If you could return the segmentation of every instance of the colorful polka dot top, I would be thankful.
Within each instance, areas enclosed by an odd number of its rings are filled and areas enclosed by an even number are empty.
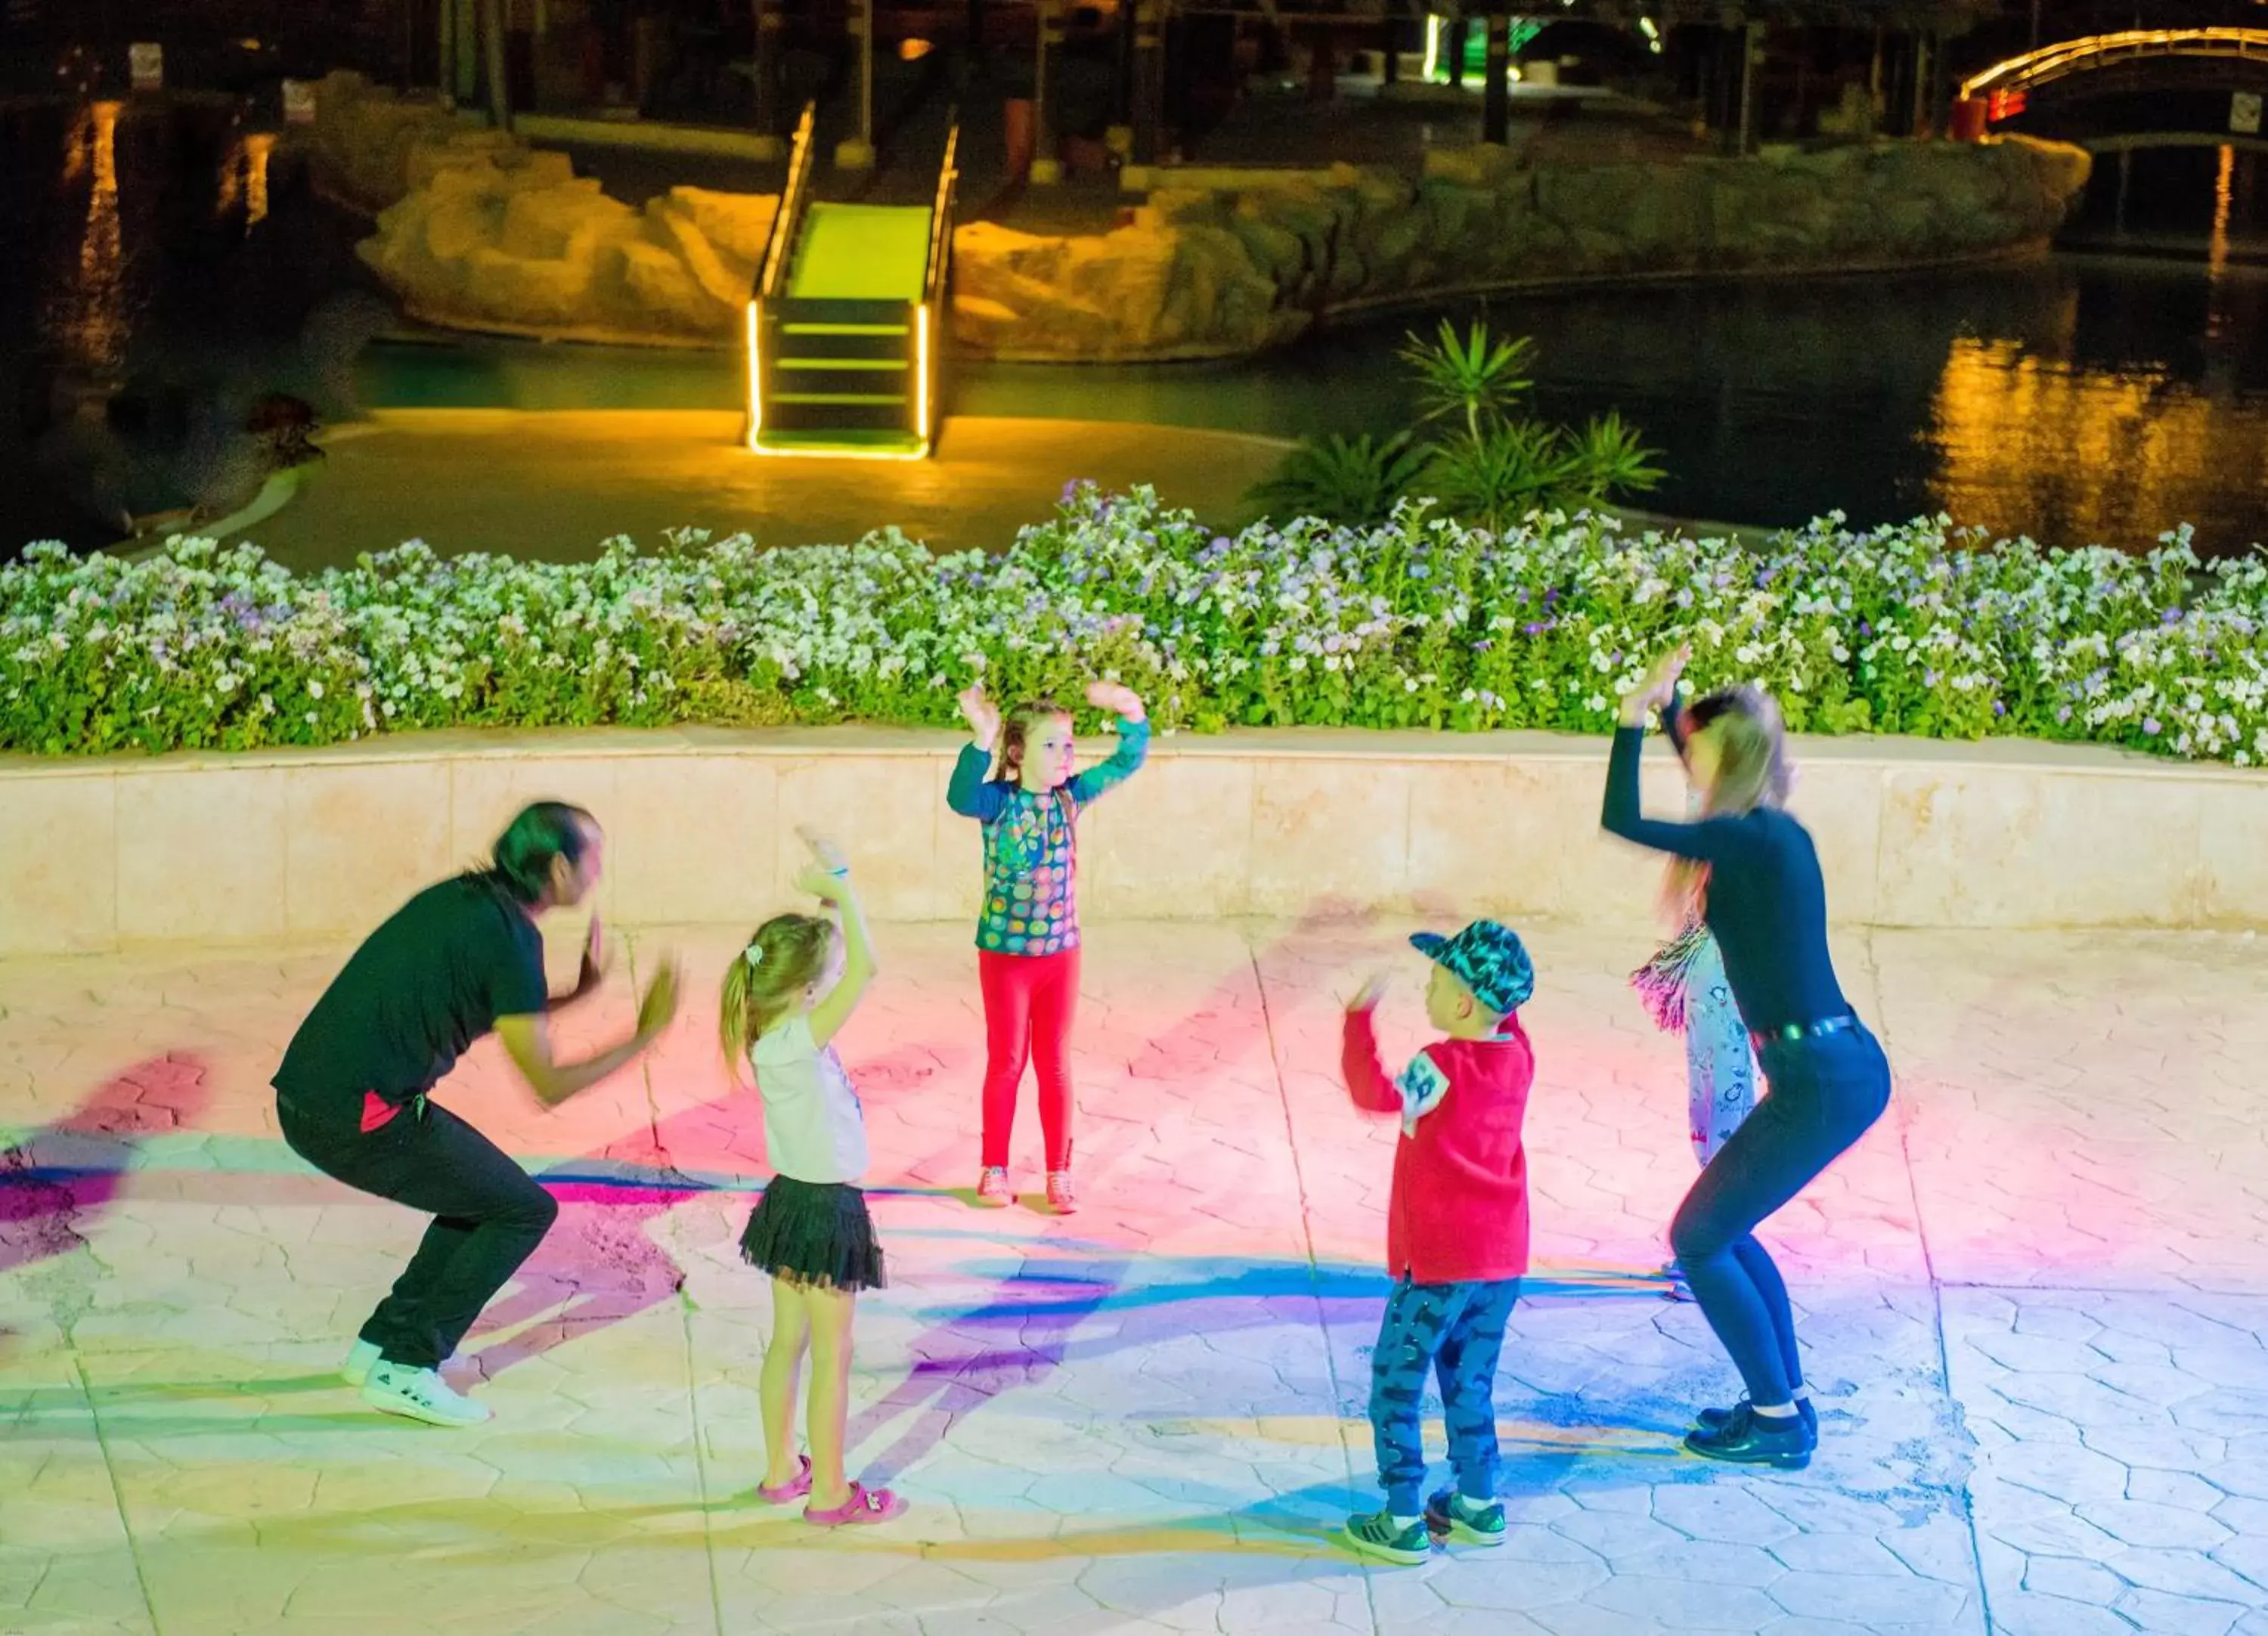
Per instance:
[[[950,810],[980,821],[983,839],[985,888],[976,940],[980,950],[1032,956],[1052,954],[1078,947],[1079,939],[1076,904],[1076,822],[1081,809],[1141,768],[1151,733],[1147,722],[1120,720],[1116,751],[1104,763],[1077,774],[1057,790],[1035,794],[1011,780],[989,777],[991,755],[972,743],[962,748],[946,795]]]

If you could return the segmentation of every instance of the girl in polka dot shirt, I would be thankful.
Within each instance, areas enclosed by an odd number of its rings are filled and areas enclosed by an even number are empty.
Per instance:
[[[1141,767],[1150,737],[1145,706],[1130,689],[1097,682],[1086,689],[1089,704],[1119,716],[1117,749],[1105,763],[1074,775],[1074,740],[1071,713],[1049,699],[1019,704],[1004,719],[977,685],[958,699],[974,736],[961,752],[947,792],[951,810],[980,822],[983,838],[985,888],[976,938],[988,1036],[978,1204],[1000,1208],[1011,1200],[1006,1163],[1018,1093],[1027,1060],[1035,1062],[1046,1159],[1048,1203],[1061,1214],[1076,1208],[1071,1181],[1071,1100],[1066,1051],[1078,991],[1079,935],[1076,907],[1076,822],[1082,809]]]

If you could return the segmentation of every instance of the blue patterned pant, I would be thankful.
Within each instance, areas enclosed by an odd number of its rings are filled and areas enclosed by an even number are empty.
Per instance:
[[[1461,1493],[1476,1502],[1493,1502],[1498,1456],[1492,1384],[1507,1323],[1520,1293],[1520,1279],[1429,1285],[1399,1282],[1387,1301],[1373,1361],[1373,1384],[1369,1407],[1380,1479],[1390,1514],[1406,1516],[1419,1513],[1426,1467],[1422,1438],[1421,1408],[1429,1374],[1438,1375],[1449,1451]]]
[[[1714,937],[1705,938],[1688,970],[1685,1028],[1691,1139],[1697,1160],[1705,1166],[1748,1116],[1756,1104],[1756,1070],[1748,1030],[1732,996]]]

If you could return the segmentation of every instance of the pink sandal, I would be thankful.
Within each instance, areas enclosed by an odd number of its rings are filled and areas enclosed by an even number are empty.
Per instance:
[[[759,1484],[755,1491],[759,1500],[770,1505],[782,1505],[809,1493],[813,1482],[812,1463],[808,1455],[800,1455],[799,1474],[783,1485],[774,1487]]]
[[[878,1523],[891,1520],[905,1512],[907,1503],[888,1488],[869,1491],[855,1481],[850,1485],[850,1498],[843,1507],[825,1510],[816,1509],[807,1505],[803,1514],[806,1521],[814,1526],[830,1528],[838,1526]]]

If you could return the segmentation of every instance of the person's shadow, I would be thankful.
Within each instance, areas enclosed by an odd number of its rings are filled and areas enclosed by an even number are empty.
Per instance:
[[[186,1130],[204,1109],[210,1096],[206,1065],[193,1053],[171,1052],[136,1064],[99,1087],[72,1111],[0,1150],[0,1273],[72,1252],[86,1243],[86,1234],[102,1210],[116,1198],[138,1146],[145,1138]]]

